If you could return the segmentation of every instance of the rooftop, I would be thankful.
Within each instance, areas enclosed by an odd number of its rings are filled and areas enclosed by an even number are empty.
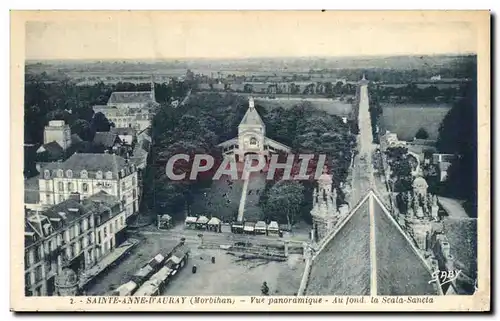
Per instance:
[[[108,101],[108,105],[111,104],[117,104],[138,103],[144,103],[153,102],[152,96],[152,92],[150,91],[146,91],[144,92],[113,92],[110,97]]]
[[[427,282],[431,279],[430,270],[413,243],[407,237],[376,195],[371,190],[351,212],[339,229],[325,239],[313,259],[312,265],[305,291],[307,295],[370,295],[373,291],[379,295],[437,295],[439,291]],[[371,288],[376,284],[376,289]],[[376,280],[371,279],[376,276]]]
[[[250,106],[247,110],[245,114],[240,123],[240,127],[242,125],[254,125],[265,126],[265,125],[260,116],[255,108],[255,107]]]
[[[127,172],[128,168],[127,161],[122,157],[112,154],[77,153],[76,153],[64,162],[55,162],[43,164],[40,172],[47,170],[51,171],[51,175],[56,176],[58,170],[73,170],[73,177],[79,177],[82,171],[87,171],[88,174],[94,174],[101,170],[103,176],[108,172],[113,173],[113,178],[117,178],[119,171],[123,169]]]
[[[94,144],[101,145],[107,148],[113,147],[115,143],[120,141],[120,139],[116,133],[110,132],[96,132],[93,141]]]
[[[136,135],[136,131],[134,128],[130,128],[126,127],[128,128],[111,128],[110,132],[119,135],[131,135],[135,136]]]

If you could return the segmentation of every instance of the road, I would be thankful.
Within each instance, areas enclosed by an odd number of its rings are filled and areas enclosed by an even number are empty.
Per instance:
[[[351,208],[360,200],[373,185],[372,158],[372,153],[375,149],[371,128],[371,122],[369,108],[368,86],[364,84],[360,86],[359,110],[358,121],[359,128],[358,143],[358,153],[354,160],[353,176],[352,177]]]
[[[451,218],[469,218],[469,217],[459,201],[458,200],[440,196],[439,195],[438,200],[439,202],[443,208],[448,214]]]

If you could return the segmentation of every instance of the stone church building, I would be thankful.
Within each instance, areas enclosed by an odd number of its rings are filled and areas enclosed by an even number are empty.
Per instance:
[[[255,107],[255,103],[253,97],[250,97],[248,109],[238,127],[238,137],[229,140],[221,143],[218,146],[223,148],[223,152],[225,156],[235,157],[236,161],[243,160],[246,154],[254,154],[261,155],[267,158],[273,153],[281,151],[288,153],[290,152],[290,147],[266,137],[266,127]]]

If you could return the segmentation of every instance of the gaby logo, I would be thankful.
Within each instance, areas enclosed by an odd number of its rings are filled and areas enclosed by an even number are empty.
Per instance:
[[[268,159],[262,155],[254,154],[245,155],[243,162],[237,162],[233,157],[225,157],[217,166],[213,156],[206,154],[196,154],[192,160],[188,154],[176,154],[169,159],[166,165],[166,174],[169,179],[174,180],[196,180],[200,174],[210,175],[213,180],[219,180],[224,174],[234,180],[241,179],[247,180],[253,172],[263,172],[267,173],[266,178],[268,180],[276,179],[278,172],[281,180],[303,180],[318,179],[322,174],[326,172],[326,155],[302,154],[296,155],[290,154],[286,155],[286,162],[280,161],[280,155],[274,154]]]
[[[443,285],[452,282],[457,279],[460,274],[463,271],[459,270],[443,271],[437,270],[432,273],[432,278],[428,283],[430,284],[435,283]]]

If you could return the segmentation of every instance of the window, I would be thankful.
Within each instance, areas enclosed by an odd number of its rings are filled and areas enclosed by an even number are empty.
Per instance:
[[[35,263],[40,261],[40,248],[38,247],[37,246],[33,252],[34,256],[34,261]]]
[[[118,231],[118,219],[116,219],[115,222],[115,232]]]
[[[137,194],[136,189],[133,189],[133,199],[135,200],[137,196]]]
[[[72,192],[73,190],[73,184],[72,182],[68,182],[67,184],[67,188],[69,192]]]
[[[64,183],[62,182],[58,182],[58,190],[62,192],[64,191]]]
[[[67,170],[66,173],[67,178],[72,178],[73,177],[73,173],[72,170]]]
[[[123,196],[122,197],[122,204],[125,204],[126,203],[126,199],[125,195]]]
[[[136,178],[134,175],[132,178],[132,185],[135,186],[136,184]]]
[[[101,244],[101,234],[99,231],[97,234],[97,243],[100,244]]]
[[[104,231],[103,229],[104,233],[104,238],[108,237],[107,236],[107,227],[104,227]]]
[[[82,170],[80,174],[81,178],[86,178],[84,179],[88,178],[88,172],[86,170]]]
[[[45,181],[45,189],[46,191],[50,191],[51,187],[51,182],[49,181]]]
[[[102,179],[103,176],[101,175],[103,175],[101,171],[97,171],[96,174],[96,178],[98,179]]]
[[[62,178],[64,176],[63,169],[62,171],[61,169],[57,171],[57,177]]]
[[[121,226],[124,226],[125,225],[124,218],[123,216],[120,218]]]
[[[106,179],[113,179],[113,175],[111,171],[108,171],[106,174]]]
[[[253,137],[250,139],[250,144],[252,145],[256,145],[257,143],[257,139]]]
[[[50,179],[50,171],[48,170],[44,170],[44,178],[46,179]]]
[[[25,274],[25,287],[27,287],[31,286],[31,274],[32,273],[28,272],[26,273]]]
[[[51,202],[51,194],[46,194],[45,196],[46,198],[46,202],[49,203]]]
[[[25,252],[24,259],[25,269],[29,268],[30,264],[29,257],[29,252]]]
[[[82,185],[82,189],[84,193],[88,192],[88,184],[87,183],[83,183]]]
[[[123,180],[121,186],[122,184],[122,190],[125,190],[126,186],[125,182]]]
[[[65,202],[64,201],[64,196],[63,195],[59,195],[58,197],[59,199],[59,203]]]
[[[109,227],[109,231],[111,235],[113,232],[113,222],[110,222]]]
[[[35,268],[35,282],[38,282],[43,279],[42,271],[42,267],[41,265]]]
[[[75,237],[76,237],[78,236],[80,231],[80,227],[79,224],[76,224],[74,229],[75,233]]]

